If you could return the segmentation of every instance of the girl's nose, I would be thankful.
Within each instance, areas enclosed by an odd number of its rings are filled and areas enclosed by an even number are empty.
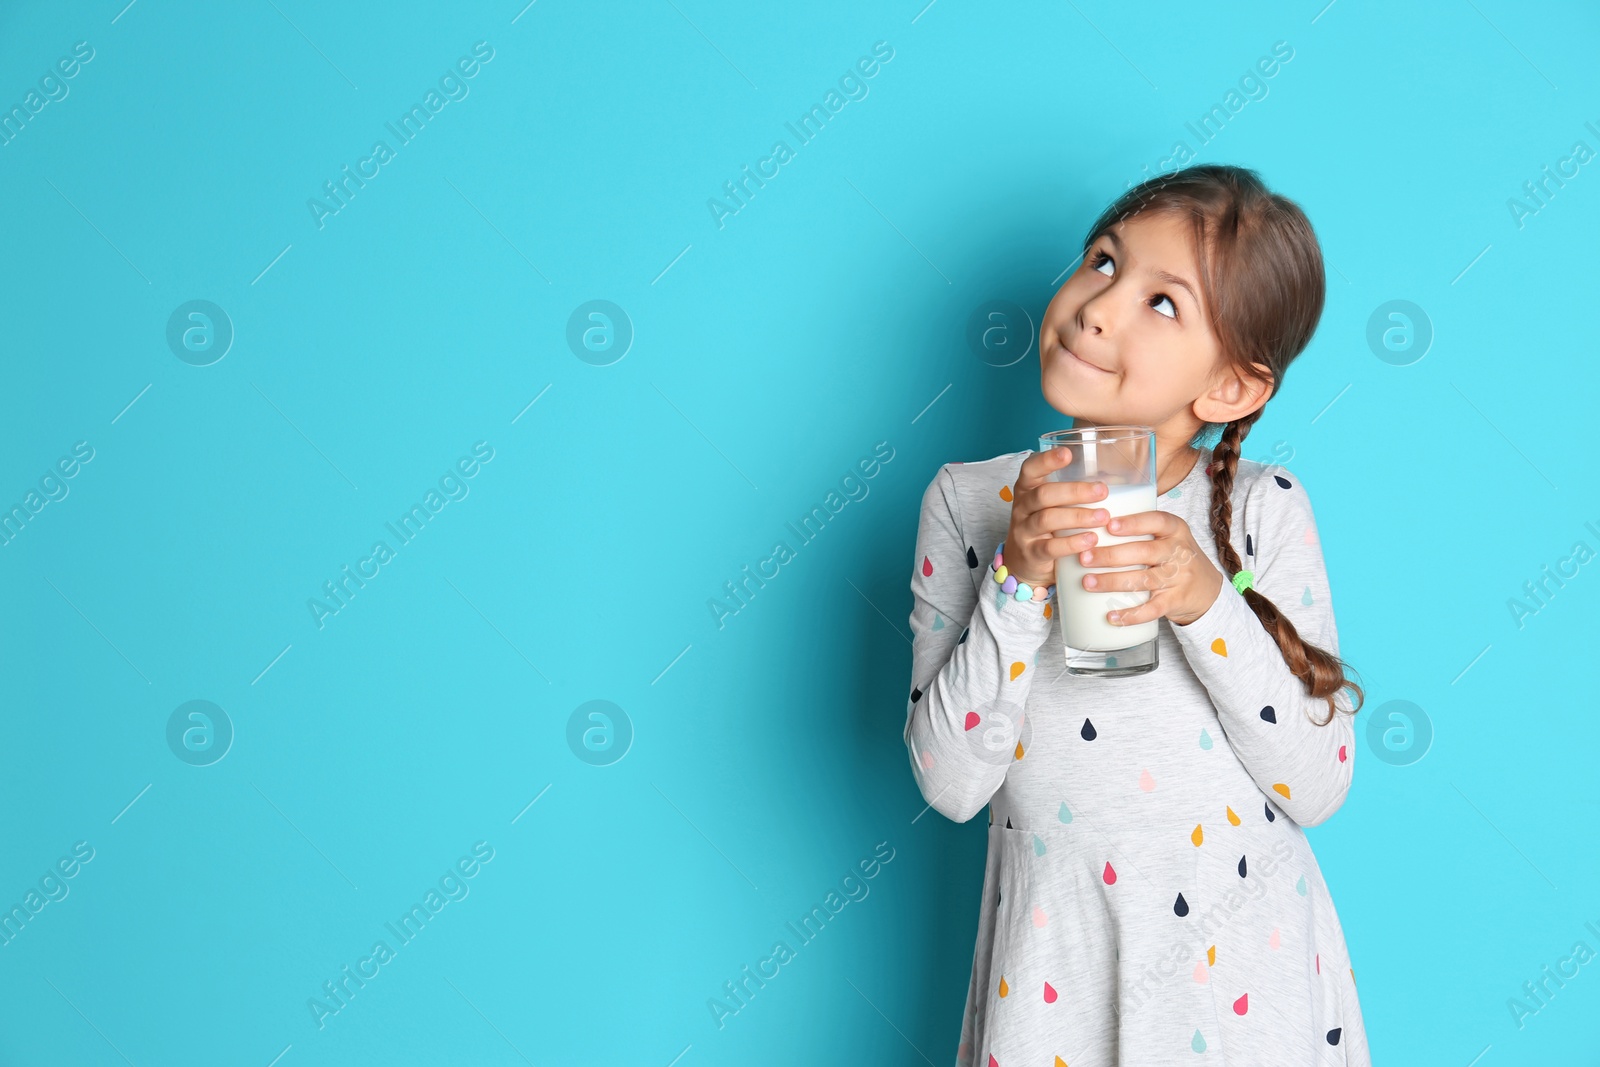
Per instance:
[[[1103,298],[1103,293],[1093,297],[1079,311],[1080,332],[1088,333],[1101,334],[1105,332],[1104,327],[1108,325],[1109,305]]]

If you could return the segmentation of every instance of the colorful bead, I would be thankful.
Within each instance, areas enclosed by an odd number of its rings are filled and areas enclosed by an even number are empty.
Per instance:
[[[1003,593],[1012,595],[1016,600],[1039,602],[1049,600],[1055,596],[1056,585],[1040,586],[1022,582],[1009,572],[1003,561],[1004,541],[996,552],[991,568],[995,583],[1001,584]]]

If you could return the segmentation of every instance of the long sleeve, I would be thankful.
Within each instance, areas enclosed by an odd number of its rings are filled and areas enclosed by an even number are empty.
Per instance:
[[[1342,804],[1351,785],[1356,747],[1348,689],[1335,695],[1338,711],[1327,726],[1316,725],[1330,712],[1326,700],[1309,696],[1302,682],[1291,673],[1278,647],[1240,593],[1225,579],[1214,604],[1191,624],[1171,626],[1189,663],[1210,694],[1231,747],[1264,794],[1302,827],[1326,821]],[[1249,491],[1243,508],[1246,537],[1243,567],[1252,571],[1255,589],[1273,602],[1306,642],[1338,656],[1338,638],[1324,560],[1309,498],[1299,479],[1277,464],[1267,468]]]
[[[923,495],[912,580],[913,680],[904,735],[915,780],[928,804],[953,821],[966,822],[976,815],[999,789],[1024,737],[1023,711],[1036,669],[1033,660],[1050,633],[1049,601],[1017,601],[993,582],[988,567],[999,544],[968,546],[961,531],[956,483],[947,465],[941,467]]]

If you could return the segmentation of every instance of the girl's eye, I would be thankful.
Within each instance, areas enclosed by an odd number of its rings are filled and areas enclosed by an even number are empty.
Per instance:
[[[1157,313],[1172,319],[1178,318],[1175,302],[1165,294],[1158,294],[1150,300],[1152,308],[1157,310]],[[1110,264],[1114,267],[1114,262],[1108,254],[1097,248],[1087,263],[1091,269],[1098,271],[1102,266]],[[1171,312],[1160,311],[1158,306],[1163,303],[1171,307]]]

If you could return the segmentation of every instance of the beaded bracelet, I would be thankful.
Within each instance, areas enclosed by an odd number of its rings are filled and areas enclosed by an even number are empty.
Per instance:
[[[1002,590],[1019,601],[1043,601],[1054,596],[1056,588],[1052,583],[1048,587],[1032,586],[1019,580],[1009,573],[1003,562],[1003,540],[997,549],[991,564],[991,572],[996,582],[1001,584]]]

